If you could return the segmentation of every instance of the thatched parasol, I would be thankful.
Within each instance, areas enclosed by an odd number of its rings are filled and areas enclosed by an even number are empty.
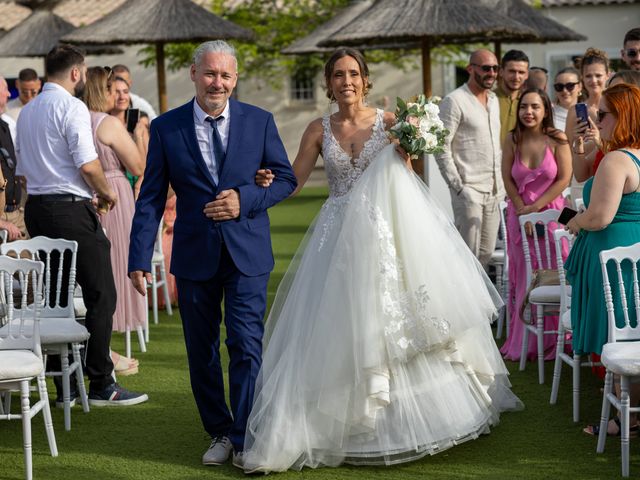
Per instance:
[[[373,5],[374,0],[355,0],[331,19],[319,26],[308,35],[295,41],[295,42],[282,50],[282,53],[291,55],[317,53],[324,53],[333,51],[335,47],[321,46],[320,43],[328,39],[333,35],[338,33],[342,30],[344,26],[355,20],[365,11]],[[409,43],[391,43],[380,45],[375,45],[364,43],[354,47],[360,50],[365,50],[373,48],[385,49],[410,48],[419,48],[419,42]]]
[[[54,47],[58,44],[60,37],[74,30],[74,26],[60,17],[48,10],[35,10],[27,18],[5,34],[0,40],[0,57],[44,57]],[[89,53],[95,54],[102,53],[122,53],[122,50],[112,46],[106,47],[99,47],[93,46],[85,49]]]
[[[534,29],[538,34],[538,38],[529,41],[534,42],[551,42],[574,41],[582,41],[587,40],[586,36],[582,35],[546,16],[542,14],[540,10],[533,8],[523,0],[481,0],[484,5],[499,13],[515,20]],[[499,42],[496,42],[496,57],[501,58]]]
[[[423,70],[423,88],[426,95],[431,96],[431,65],[430,52],[431,46],[440,44],[485,42],[489,40],[534,40],[538,35],[534,30],[477,3],[463,0],[377,0],[372,6],[351,22],[343,27],[341,32],[333,35],[328,40],[320,42],[320,46],[355,45],[364,43],[381,44],[392,42],[418,42],[422,50]]]
[[[188,0],[129,0],[100,20],[88,26],[80,28],[65,36],[61,40],[73,43],[101,45],[151,43],[156,45],[157,74],[160,112],[167,111],[166,84],[164,62],[164,43],[196,42],[217,39],[251,39],[252,32],[219,17]]]

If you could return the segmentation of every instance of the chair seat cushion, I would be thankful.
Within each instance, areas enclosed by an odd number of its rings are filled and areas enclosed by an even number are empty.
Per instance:
[[[0,350],[0,381],[35,377],[41,373],[43,369],[43,361],[39,358],[30,350]]]
[[[164,262],[164,254],[157,252],[154,251],[153,255],[152,256],[152,263],[156,264],[157,262],[158,264]]]
[[[490,261],[491,264],[504,264],[505,258],[505,251],[503,250],[497,250],[499,249],[495,250],[494,251],[491,256]]]
[[[601,360],[602,364],[609,370],[616,374],[630,376],[640,376],[640,341],[632,342],[618,342],[605,344],[602,351]]]
[[[530,292],[529,297],[529,302],[535,304],[559,304],[561,297],[561,287],[558,285],[549,285],[547,286],[540,286],[535,288]]]
[[[572,330],[571,314],[571,310],[567,310],[562,316],[561,318],[562,324],[565,330],[570,331]]]
[[[73,298],[74,306],[74,310],[76,318],[82,317],[86,317],[87,309],[85,305],[82,297],[75,297]]]
[[[74,320],[69,319],[49,318],[44,318],[40,320],[40,341],[43,346],[57,344],[83,342],[89,338],[89,333],[85,327]],[[0,333],[9,327],[5,326],[0,329]]]

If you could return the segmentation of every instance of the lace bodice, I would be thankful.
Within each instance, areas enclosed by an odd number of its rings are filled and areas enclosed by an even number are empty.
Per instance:
[[[330,197],[339,197],[348,193],[376,155],[389,143],[384,127],[383,110],[377,108],[376,117],[371,135],[365,143],[359,157],[351,158],[343,149],[335,138],[331,129],[329,114],[324,115],[322,122],[323,128],[323,136],[322,149],[325,171],[328,178]]]

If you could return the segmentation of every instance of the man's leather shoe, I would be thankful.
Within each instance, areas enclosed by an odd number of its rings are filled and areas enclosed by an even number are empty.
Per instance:
[[[221,465],[225,463],[231,454],[233,448],[231,442],[227,436],[217,436],[212,439],[210,447],[204,454],[202,458],[202,463],[205,465]]]

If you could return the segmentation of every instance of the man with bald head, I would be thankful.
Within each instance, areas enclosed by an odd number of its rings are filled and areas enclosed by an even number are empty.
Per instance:
[[[486,268],[494,249],[499,225],[498,203],[505,196],[501,174],[500,109],[496,95],[491,91],[497,77],[499,67],[495,54],[485,49],[472,52],[467,70],[470,80],[444,98],[440,106],[440,117],[449,133],[442,153],[435,156],[442,174],[450,189],[455,225],[469,247]]]

